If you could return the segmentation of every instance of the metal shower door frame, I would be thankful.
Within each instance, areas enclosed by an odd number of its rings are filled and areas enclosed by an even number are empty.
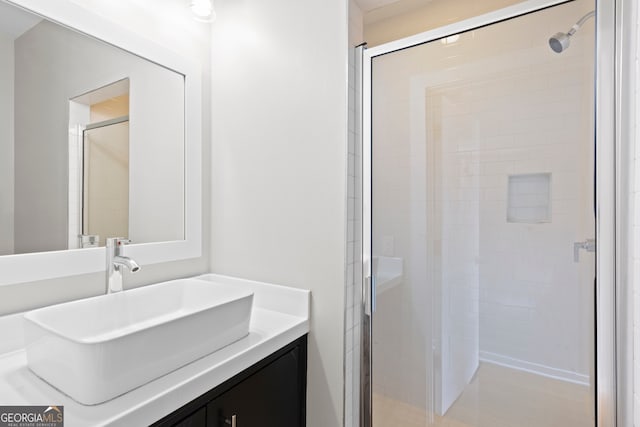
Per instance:
[[[620,40],[621,4],[626,0],[596,0],[596,37],[595,122],[596,174],[595,181],[596,199],[596,265],[597,277],[595,293],[596,339],[595,369],[596,399],[596,427],[617,427],[617,415],[626,409],[618,407],[616,379],[624,365],[618,358],[617,322],[624,321],[618,316],[616,295],[620,292],[619,274],[620,266],[615,254],[621,252],[619,234],[621,209],[616,209],[621,197],[619,184],[621,177],[619,168],[621,145],[619,116],[621,102],[618,96],[619,83],[616,72],[621,61]],[[362,290],[361,294],[362,332],[360,384],[360,427],[372,427],[372,390],[371,386],[372,360],[371,354],[372,330],[371,318],[374,301],[372,286],[372,117],[372,60],[376,57],[496,23],[573,1],[569,0],[528,0],[512,6],[371,48],[359,47],[355,66],[361,65],[357,87],[362,95],[360,101],[361,127],[362,191]]]

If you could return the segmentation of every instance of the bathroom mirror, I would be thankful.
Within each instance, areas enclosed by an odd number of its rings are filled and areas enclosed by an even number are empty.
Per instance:
[[[3,124],[0,128],[0,157],[6,170],[13,168],[13,180],[9,176],[6,183],[13,181],[13,192],[2,191],[0,202],[6,212],[0,229],[1,255],[81,248],[88,245],[104,246],[105,237],[122,236],[138,243],[184,240],[184,76],[160,65],[6,3],[0,3],[0,42],[3,59],[0,63],[5,96],[0,97]],[[82,237],[94,237],[93,243]]]
[[[21,282],[104,270],[104,239],[116,235],[129,238],[133,243],[127,250],[142,263],[155,263],[200,256],[201,237],[200,186],[201,112],[199,68],[184,58],[66,0],[0,0],[0,117],[0,284]]]

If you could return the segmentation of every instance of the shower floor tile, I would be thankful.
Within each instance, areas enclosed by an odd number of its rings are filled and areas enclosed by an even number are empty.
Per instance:
[[[590,427],[594,425],[593,412],[593,401],[589,387],[549,378],[489,363],[481,363],[475,377],[462,394],[443,417],[436,416],[434,422],[430,424],[425,410],[379,394],[374,394],[374,411],[373,415],[374,427],[520,427]]]

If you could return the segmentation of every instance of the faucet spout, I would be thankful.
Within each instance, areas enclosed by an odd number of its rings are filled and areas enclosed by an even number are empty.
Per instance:
[[[122,267],[126,267],[132,273],[134,273],[140,270],[139,266],[135,261],[128,257],[118,255],[113,258],[113,263],[117,266]]]
[[[123,255],[122,252],[122,246],[130,242],[129,240],[122,238],[106,238],[106,253],[107,257],[106,262],[106,286],[105,293],[109,293],[118,292],[123,290],[122,275],[122,269],[125,268],[134,273],[140,270],[140,266],[132,259]]]

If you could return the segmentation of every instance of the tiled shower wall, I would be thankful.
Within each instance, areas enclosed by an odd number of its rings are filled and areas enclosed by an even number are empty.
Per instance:
[[[362,13],[354,1],[350,0],[349,5],[349,122],[348,149],[348,193],[347,252],[347,261],[345,297],[345,380],[344,427],[359,426],[359,391],[360,349],[360,288],[362,272],[360,259],[361,247],[361,187],[360,126],[357,111],[357,100],[360,95],[356,87],[356,51],[354,47],[362,41]]]

